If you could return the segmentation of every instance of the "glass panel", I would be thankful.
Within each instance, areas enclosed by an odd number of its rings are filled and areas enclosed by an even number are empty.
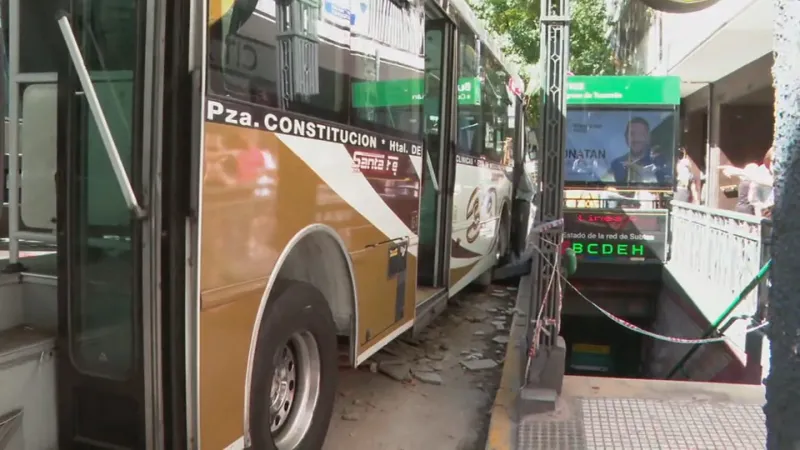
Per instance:
[[[459,29],[459,40],[458,47],[460,68],[458,72],[457,129],[457,151],[462,154],[479,157],[483,146],[481,134],[481,87],[479,81],[480,63],[480,42],[469,27],[463,24]]]
[[[485,45],[481,54],[481,66],[480,70],[482,107],[482,123],[484,138],[484,144],[481,155],[492,162],[508,164],[510,157],[512,141],[512,129],[509,124],[509,109],[511,102],[506,87],[509,77],[499,62],[492,54]]]
[[[427,164],[428,159],[439,181],[439,164],[442,124],[440,117],[441,113],[443,80],[442,67],[444,48],[444,27],[441,21],[428,17],[426,21],[425,70],[425,94],[423,106],[424,144],[424,150],[427,154],[422,164],[423,175],[422,188],[422,196],[420,204],[418,276],[418,282],[423,285],[435,285],[437,277],[435,273],[436,255],[437,205],[438,196],[432,182],[431,171]]]
[[[613,109],[589,108],[570,106],[567,115],[567,143],[565,163],[565,184],[575,187],[588,186],[647,187],[671,189],[673,169],[675,160],[676,117],[675,110]]]
[[[421,140],[423,102],[424,98],[423,20],[416,6],[406,13],[390,0],[378,0],[360,5],[369,12],[354,15],[330,2],[323,7],[315,0],[210,0],[211,11],[208,45],[208,88],[210,93],[332,121],[415,141]]]
[[[76,102],[80,137],[73,169],[76,174],[78,215],[75,225],[76,234],[72,235],[73,249],[72,333],[72,357],[79,369],[115,378],[124,378],[133,367],[134,333],[134,302],[136,255],[132,243],[135,227],[101,140],[98,128],[82,96]],[[73,20],[73,26],[80,37],[82,51],[104,113],[126,170],[134,183],[137,177],[131,170],[133,166],[132,152],[134,97],[134,72],[137,61],[137,19],[136,2],[132,0],[85,1],[80,20]]]

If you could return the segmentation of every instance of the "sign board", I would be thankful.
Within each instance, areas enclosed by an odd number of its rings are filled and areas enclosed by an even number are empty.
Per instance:
[[[565,240],[575,253],[578,260],[604,262],[653,261],[665,262],[666,250],[667,211],[643,211],[596,209],[581,209],[579,210],[565,210],[564,215]]]
[[[569,76],[567,80],[567,105],[669,105],[676,106],[680,104],[680,78],[676,77],[640,76]]]
[[[356,82],[352,84],[352,106],[356,108],[409,106],[422,105],[425,99],[425,81],[422,77],[413,79],[404,79],[377,81]],[[481,105],[481,88],[480,79],[475,77],[465,77],[458,80],[458,105]]]

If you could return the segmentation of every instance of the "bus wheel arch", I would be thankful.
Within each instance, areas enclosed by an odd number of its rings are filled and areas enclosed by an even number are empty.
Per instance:
[[[265,322],[264,314],[268,304],[274,300],[275,288],[284,281],[291,280],[310,285],[320,292],[325,299],[332,315],[335,324],[337,336],[349,337],[350,360],[355,361],[358,320],[354,271],[351,259],[343,240],[331,227],[321,224],[312,224],[301,230],[291,239],[282,252],[271,275],[261,301],[252,334],[246,376],[245,388],[244,429],[245,443],[250,443],[250,405],[252,381],[257,344],[261,326]]]

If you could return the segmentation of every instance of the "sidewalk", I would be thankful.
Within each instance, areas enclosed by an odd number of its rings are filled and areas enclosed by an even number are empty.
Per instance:
[[[765,447],[766,436],[762,406],[764,402],[764,387],[751,385],[567,376],[554,412],[518,417],[518,395],[522,385],[523,369],[526,363],[523,351],[526,325],[529,319],[525,295],[529,295],[530,277],[522,277],[518,291],[517,305],[523,312],[514,317],[501,381],[493,407],[486,450],[607,450],[650,449],[681,450],[753,450]]]

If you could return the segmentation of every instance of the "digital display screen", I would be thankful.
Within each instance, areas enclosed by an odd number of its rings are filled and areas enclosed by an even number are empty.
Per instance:
[[[577,212],[576,219],[579,223],[595,225],[608,225],[609,227],[632,228],[640,232],[658,232],[663,231],[662,215],[627,214],[601,213],[587,213]]]
[[[566,210],[564,214],[565,240],[575,253],[579,260],[608,262],[623,261],[665,261],[665,239],[667,228],[667,211],[652,211],[644,212],[617,210],[613,211],[582,209]]]

